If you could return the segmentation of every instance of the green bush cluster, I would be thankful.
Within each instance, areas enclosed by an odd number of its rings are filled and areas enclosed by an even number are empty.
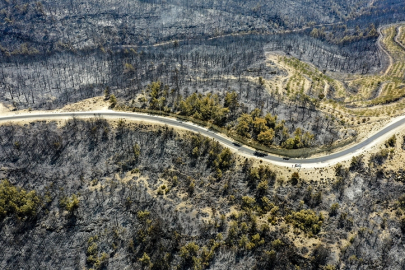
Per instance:
[[[137,212],[137,216],[139,220],[143,221],[148,220],[146,219],[150,216],[150,212],[146,210],[144,211],[139,211]]]
[[[242,199],[242,208],[246,210],[253,209],[254,205],[255,207],[256,202],[255,198],[248,196],[243,196]]]
[[[20,48],[18,48],[12,51],[11,54],[12,55],[34,55],[39,54],[39,51],[35,48],[33,47],[29,48],[27,43],[24,43],[20,45]]]
[[[180,114],[193,117],[200,120],[212,122],[217,125],[222,126],[224,125],[229,113],[229,108],[223,107],[217,94],[214,95],[210,94],[204,96],[201,94],[194,93],[188,97],[184,100],[181,100],[178,107]]]
[[[293,134],[294,136],[290,138],[289,138],[284,142],[283,142],[281,146],[287,149],[296,149],[300,148],[309,147],[311,146],[314,140],[314,135],[307,131],[303,132],[301,128],[297,128],[294,132]]]
[[[156,110],[163,110],[167,102],[167,100],[169,92],[169,86],[167,85],[163,85],[161,82],[157,81],[158,82],[153,82],[147,86],[147,92],[149,92],[150,98],[149,105],[151,109]]]
[[[279,239],[277,239],[271,242],[272,246],[275,250],[279,250],[285,245],[283,241]]]
[[[209,152],[209,156],[208,158],[210,163],[215,169],[217,178],[221,178],[222,176],[222,172],[228,170],[232,165],[234,161],[233,155],[229,148],[222,148],[218,142],[212,142],[211,145],[211,149]]]
[[[7,179],[3,179],[0,184],[0,221],[6,217],[11,215],[15,215],[19,218],[27,218],[36,216],[38,208],[41,202],[41,200],[34,190],[30,191],[27,191],[21,188],[12,185]]]
[[[198,158],[203,148],[206,149],[210,146],[210,141],[208,138],[201,135],[193,135],[191,138],[191,146],[192,152],[191,154],[194,158]]]
[[[257,108],[252,111],[248,114],[241,111],[238,101],[238,95],[235,91],[225,93],[223,100],[216,94],[210,94],[205,95],[194,93],[184,99],[181,95],[177,95],[176,101],[175,99],[176,88],[169,91],[169,87],[158,81],[148,85],[146,89],[150,96],[148,109],[161,111],[162,112],[179,114],[222,127],[228,124],[228,128],[233,132],[244,138],[250,139],[251,138],[255,141],[268,146],[272,145],[275,137],[279,138],[282,147],[289,149],[296,149],[311,146],[314,140],[314,135],[309,132],[305,132],[298,127],[291,138],[288,128],[285,125],[285,121],[277,122],[277,115],[273,115],[269,113],[265,116],[261,117],[262,111]],[[169,98],[169,92],[173,94],[173,106],[170,108],[166,105]],[[143,99],[144,104],[147,102],[146,95]],[[238,121],[234,122],[235,118]]]
[[[249,236],[245,234],[241,236],[240,240],[239,241],[239,247],[245,250],[249,250],[254,249],[254,248],[264,244],[265,242],[265,240],[261,238],[259,233],[252,235],[249,240]]]
[[[111,105],[112,109],[113,108],[116,106],[117,102],[117,100],[114,94],[110,95],[109,101]]]
[[[265,181],[274,182],[276,178],[276,176],[275,172],[272,171],[269,166],[260,165],[259,167],[249,167],[248,170],[248,181],[252,184],[254,185],[260,181]]]
[[[235,128],[238,135],[250,138],[252,137],[263,143],[267,145],[271,145],[273,141],[275,135],[275,131],[284,129],[284,121],[278,125],[277,120],[277,115],[274,116],[269,113],[264,117],[260,117],[263,112],[259,109],[255,109],[249,114],[242,114],[238,119],[238,123]]]
[[[139,260],[141,263],[143,267],[151,268],[153,267],[153,263],[152,263],[150,258],[146,252],[145,251],[143,255]]]
[[[169,194],[170,188],[165,185],[162,185],[158,188],[157,193],[159,195],[166,195],[168,192]]]
[[[208,160],[209,166],[213,167],[215,170],[217,178],[222,178],[222,172],[227,170],[231,167],[234,162],[233,155],[229,148],[224,148],[217,142],[204,137],[200,135],[193,135],[190,140],[191,154],[192,157],[197,158],[201,155],[205,155],[208,151]]]
[[[73,193],[71,197],[63,197],[60,201],[60,206],[62,207],[70,213],[75,213],[73,212],[79,208],[79,206],[80,202],[78,196],[74,194]]]
[[[285,121],[277,122],[277,116],[269,113],[264,117],[260,117],[262,113],[260,109],[255,109],[249,114],[243,114],[238,118],[238,122],[235,128],[235,130],[239,136],[253,139],[263,144],[268,146],[272,145],[276,135],[280,140],[281,146],[287,149],[296,149],[311,146],[315,136],[309,132],[305,132],[301,129],[297,128],[294,133],[294,137],[290,138],[290,134],[288,129],[285,125]]]
[[[202,247],[201,252],[201,258],[202,264],[204,267],[208,267],[210,262],[211,262],[215,254],[216,250],[220,247],[222,238],[222,234],[220,232],[217,236],[217,240],[219,241],[215,241],[214,239],[211,239],[210,238],[208,247],[204,246]]]
[[[181,247],[179,255],[182,260],[182,264],[183,268],[187,267],[191,267],[191,269],[202,270],[208,267],[214,256],[217,249],[221,246],[222,235],[220,232],[216,237],[216,239],[209,239],[207,246],[203,246],[201,249],[195,242],[190,242]]]
[[[229,224],[228,236],[225,242],[229,246],[238,247],[246,251],[248,251],[259,247],[265,244],[266,240],[266,236],[270,229],[269,225],[265,223],[259,226],[258,222],[258,218],[255,213],[249,209],[245,209],[247,211],[235,212],[230,215],[231,220]],[[254,198],[246,196],[243,198],[245,203],[251,207],[255,202]]]
[[[184,265],[192,265],[193,269],[202,269],[201,264],[201,258],[198,257],[198,255],[200,248],[195,242],[190,242],[180,248],[180,256],[182,259]]]
[[[297,212],[293,212],[289,215],[286,216],[286,221],[290,223],[295,227],[309,234],[310,235],[314,235],[319,233],[320,232],[323,221],[323,217],[320,213],[320,215],[315,215],[317,214],[313,211],[308,209],[309,210],[301,210]]]
[[[86,252],[87,257],[86,260],[87,264],[88,264],[95,270],[103,268],[107,262],[108,258],[109,258],[108,254],[104,252],[99,256],[99,252],[97,242],[98,238],[99,237],[95,236],[89,238],[87,243],[88,245]]]
[[[161,227],[160,229],[159,224],[151,217],[151,213],[149,211],[145,210],[146,211],[138,211],[137,213],[137,217],[141,225],[139,229],[136,234],[137,241],[140,243],[145,244],[149,243],[151,240],[156,238],[161,231]]]
[[[133,147],[133,152],[135,161],[136,159],[137,161],[141,153],[141,151],[140,147],[138,143],[136,143]]]

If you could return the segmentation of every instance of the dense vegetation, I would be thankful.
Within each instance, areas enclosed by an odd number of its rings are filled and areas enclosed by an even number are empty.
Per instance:
[[[143,104],[141,108],[147,108],[151,110],[162,111],[182,115],[216,125],[220,127],[225,127],[235,134],[240,136],[245,139],[252,139],[267,146],[273,145],[277,145],[287,149],[294,149],[312,146],[314,141],[314,135],[307,131],[304,132],[300,127],[296,128],[291,137],[289,130],[284,121],[277,121],[277,115],[273,115],[269,112],[263,117],[262,110],[257,108],[248,113],[244,113],[248,108],[239,102],[238,94],[235,92],[226,92],[223,98],[216,94],[210,94],[205,95],[194,93],[186,98],[175,94],[175,89],[170,89],[169,85],[164,85],[160,82],[152,82],[147,88],[143,95],[138,100]],[[116,106],[115,96],[111,96],[111,98],[106,91],[106,98],[109,98],[112,107]],[[169,108],[167,105],[170,98],[174,101]],[[122,108],[130,109],[134,107],[125,107],[125,104]],[[316,100],[309,99],[309,101],[316,103]],[[173,93],[170,96],[169,92]]]
[[[34,190],[28,192],[21,188],[15,186],[11,184],[8,180],[5,179],[0,182],[0,219],[10,216],[15,216],[24,219],[28,218],[35,217],[37,210],[40,205],[41,199],[37,195]]]

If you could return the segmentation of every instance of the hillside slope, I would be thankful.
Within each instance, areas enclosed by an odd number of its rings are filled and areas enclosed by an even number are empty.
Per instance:
[[[24,125],[0,125],[0,173],[1,182],[0,193],[12,200],[0,200],[1,214],[0,230],[2,251],[0,255],[1,269],[35,268],[152,269],[262,269],[266,267],[274,269],[316,269],[328,265],[326,269],[401,269],[405,263],[403,257],[404,201],[404,171],[383,171],[379,165],[385,160],[377,157],[369,163],[361,158],[354,160],[350,168],[337,166],[334,170],[335,177],[315,181],[302,172],[289,171],[287,178],[277,168],[246,160],[228,151],[215,143],[200,136],[146,124],[128,124],[123,121],[109,122],[102,119],[83,121],[73,119],[64,123],[48,122],[35,122]],[[387,146],[395,152],[403,151],[404,145],[401,137],[395,142]]]

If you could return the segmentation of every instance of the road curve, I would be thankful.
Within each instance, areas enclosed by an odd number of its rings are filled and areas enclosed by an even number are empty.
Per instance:
[[[224,136],[192,123],[180,121],[173,118],[138,113],[134,113],[110,111],[94,111],[90,112],[69,112],[47,113],[34,113],[18,115],[12,115],[0,117],[0,122],[8,122],[22,120],[30,120],[34,121],[41,120],[47,120],[70,117],[102,117],[133,120],[140,121],[155,122],[185,129],[195,132],[214,139],[226,146],[235,150],[242,155],[249,157],[256,157],[254,149],[244,146],[235,146],[233,140]],[[391,132],[402,126],[405,126],[405,117],[401,116],[370,137],[351,147],[342,151],[320,157],[313,158],[284,160],[281,156],[269,155],[259,158],[277,165],[290,167],[300,163],[303,168],[325,167],[359,154],[365,149],[373,146],[379,138]]]

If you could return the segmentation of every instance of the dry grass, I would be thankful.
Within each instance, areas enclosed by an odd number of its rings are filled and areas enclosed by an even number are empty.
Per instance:
[[[334,89],[334,99],[338,99],[342,103],[335,103],[325,99],[321,102],[321,109],[340,113],[339,117],[351,126],[356,126],[357,122],[363,117],[372,118],[371,122],[402,114],[405,110],[405,103],[402,101],[405,96],[405,83],[404,79],[405,71],[405,50],[397,44],[394,40],[397,33],[396,29],[396,25],[385,28],[382,31],[383,35],[382,44],[393,58],[393,63],[384,75],[378,74],[367,75],[351,74],[339,74],[339,79],[328,76],[322,73],[312,65],[301,61],[295,58],[274,54],[267,53],[267,58],[289,74],[286,76],[280,76],[274,80],[267,83],[289,97],[297,93],[301,93],[308,94],[315,97],[322,93],[326,96],[331,89]],[[405,38],[405,32],[402,26],[399,38],[402,42]],[[330,76],[336,77],[337,73]]]

